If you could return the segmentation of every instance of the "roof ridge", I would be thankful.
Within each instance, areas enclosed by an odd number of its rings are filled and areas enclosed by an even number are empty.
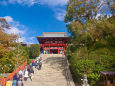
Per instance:
[[[57,33],[66,33],[64,32],[42,32],[45,33],[54,33],[52,34]]]

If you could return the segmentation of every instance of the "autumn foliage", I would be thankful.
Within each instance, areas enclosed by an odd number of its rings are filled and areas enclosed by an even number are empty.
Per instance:
[[[25,50],[20,46],[22,45],[19,45],[16,41],[18,38],[18,36],[14,34],[9,34],[7,33],[9,29],[11,29],[9,24],[8,23],[4,18],[0,18],[0,73],[12,72],[14,69],[15,68],[17,67],[25,61],[28,56],[26,52],[26,50]]]

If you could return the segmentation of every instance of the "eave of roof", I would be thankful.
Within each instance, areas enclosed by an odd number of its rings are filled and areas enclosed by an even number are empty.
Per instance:
[[[42,36],[37,36],[37,38],[61,38],[59,37],[63,38],[61,37],[65,38],[68,37],[66,38],[70,37],[64,32],[43,32]]]
[[[115,71],[101,71],[101,74],[104,75],[115,75]]]
[[[37,38],[69,38],[69,36],[65,37],[49,37],[37,36]]]

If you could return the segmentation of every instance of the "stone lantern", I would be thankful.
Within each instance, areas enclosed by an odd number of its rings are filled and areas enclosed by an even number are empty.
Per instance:
[[[88,75],[84,74],[83,82],[82,86],[89,86],[87,78],[87,76]]]

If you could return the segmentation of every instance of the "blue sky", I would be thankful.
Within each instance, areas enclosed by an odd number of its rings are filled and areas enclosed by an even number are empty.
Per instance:
[[[6,32],[10,33],[19,34],[21,36],[18,41],[22,42],[33,43],[38,43],[36,36],[38,36],[42,35],[43,32],[67,32],[66,30],[66,26],[64,22],[64,16],[66,12],[65,10],[66,4],[68,0],[0,0],[0,17],[4,17],[9,22],[11,29],[8,31]]]

